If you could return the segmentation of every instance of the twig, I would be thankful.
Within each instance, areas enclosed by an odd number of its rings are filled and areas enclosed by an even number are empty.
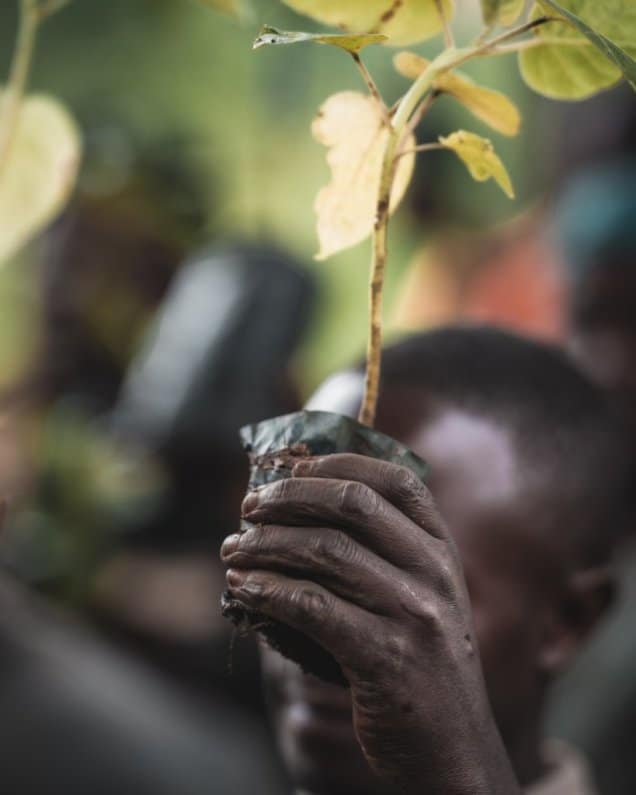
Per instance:
[[[444,38],[446,48],[450,48],[455,46],[454,36],[443,5],[443,0],[435,0],[435,4],[442,22]]]
[[[407,134],[413,133],[422,121],[429,111],[437,98],[442,94],[441,90],[433,89],[420,104],[407,125]]]
[[[406,155],[423,152],[430,151],[444,150],[446,147],[439,143],[429,143],[427,144],[422,144],[402,151],[397,154],[395,158],[400,158]]]
[[[363,62],[358,53],[352,51],[351,55],[361,75],[371,94],[381,107],[385,123],[389,127],[391,123],[390,118],[390,113],[377,86],[371,74],[366,66]]]
[[[390,211],[390,200],[397,162],[395,152],[397,145],[397,134],[391,132],[384,158],[373,233],[373,250],[370,282],[369,287],[369,333],[367,347],[367,363],[363,401],[358,418],[360,423],[373,428],[376,416],[381,370],[381,357],[383,332],[382,315],[385,269],[388,253],[388,227]]]

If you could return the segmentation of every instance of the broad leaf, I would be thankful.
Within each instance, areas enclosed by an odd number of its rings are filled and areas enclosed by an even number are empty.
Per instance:
[[[473,178],[478,181],[483,182],[493,178],[509,198],[514,198],[514,190],[508,172],[500,159],[495,152],[492,143],[488,140],[472,133],[462,131],[458,131],[446,137],[440,137],[439,140],[443,147],[453,151],[464,162]]]
[[[367,34],[357,35],[335,34],[314,34],[299,32],[282,31],[270,26],[263,26],[253,44],[254,49],[269,45],[292,44],[302,42],[312,41],[321,44],[326,44],[338,47],[354,54],[358,53],[365,47],[373,44],[377,44],[387,40],[386,36],[382,34]]]
[[[45,228],[65,206],[75,184],[80,159],[81,147],[80,133],[73,119],[59,102],[46,96],[32,96],[23,100],[17,126],[7,160],[0,172],[0,263],[18,251],[27,241]]]
[[[523,79],[537,92],[556,99],[583,99],[617,83],[624,76],[636,89],[636,3],[617,0],[567,0],[557,3],[552,0],[539,0],[532,14],[535,18],[555,13],[564,18],[564,22],[550,22],[536,29],[535,34],[544,44],[520,53],[520,66]]]
[[[331,170],[331,183],[319,192],[316,202],[317,228],[320,247],[316,259],[324,259],[335,253],[350,247],[366,239],[373,230],[383,159],[389,136],[381,107],[373,97],[356,92],[347,91],[333,95],[324,103],[312,125],[313,136],[329,149],[327,160]],[[415,153],[405,155],[399,159],[394,184],[390,208],[393,212],[403,197],[411,178],[415,160]],[[407,148],[415,147],[415,140],[412,136],[407,143]]]
[[[286,5],[325,24],[338,28],[345,32],[362,33],[382,33],[388,36],[390,44],[399,45],[410,44],[428,39],[441,31],[443,26],[436,0],[282,0]],[[442,0],[447,19],[452,19],[454,0]]]
[[[477,85],[468,77],[460,73],[442,73],[434,81],[434,89],[453,96],[483,122],[503,135],[514,136],[520,131],[521,115],[513,102],[503,94],[494,90]],[[395,55],[394,64],[399,73],[412,80],[416,80],[430,64],[428,60],[414,53],[402,52]]]
[[[500,24],[506,26],[510,26],[518,20],[524,10],[525,4],[525,0],[481,0],[482,13],[484,20],[487,25],[491,25]]]

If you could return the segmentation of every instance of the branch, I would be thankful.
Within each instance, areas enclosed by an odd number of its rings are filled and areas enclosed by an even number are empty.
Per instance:
[[[397,154],[396,158],[400,158],[406,155],[410,154],[423,152],[430,151],[434,151],[446,149],[442,144],[438,143],[430,143],[426,144],[422,144],[402,151]]]
[[[455,42],[452,30],[445,12],[443,4],[443,0],[434,0],[437,9],[442,22],[444,38],[446,48],[450,48],[455,46]]]
[[[351,52],[351,55],[361,75],[371,94],[379,104],[381,108],[386,126],[390,126],[391,122],[390,117],[390,113],[377,86],[371,74],[357,52]]]

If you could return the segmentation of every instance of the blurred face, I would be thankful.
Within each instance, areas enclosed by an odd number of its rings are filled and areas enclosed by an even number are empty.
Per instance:
[[[377,429],[406,444],[429,462],[431,470],[429,485],[458,546],[472,602],[477,637],[490,699],[499,728],[513,758],[535,717],[544,687],[538,663],[542,638],[542,619],[550,606],[551,556],[545,545],[532,536],[532,524],[515,451],[505,430],[488,420],[459,410],[426,407],[426,395],[419,390],[389,390],[381,401]],[[264,669],[275,727],[286,765],[298,789],[314,795],[383,795],[388,791],[371,774],[358,747],[352,726],[348,691],[306,676],[294,665],[267,649],[264,653]],[[309,406],[351,415],[355,412],[359,389],[350,381],[336,378],[323,387]]]

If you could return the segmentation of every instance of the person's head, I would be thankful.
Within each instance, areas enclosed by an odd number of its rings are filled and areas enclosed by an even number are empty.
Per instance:
[[[574,368],[564,353],[542,344],[489,328],[449,328],[414,336],[385,350],[377,429],[406,444],[430,464],[430,488],[459,548],[470,593],[485,678],[496,721],[518,772],[537,754],[542,706],[548,684],[572,659],[583,640],[611,601],[612,585],[609,564],[613,538],[627,503],[622,445],[600,391]],[[344,696],[306,677],[272,652],[264,657],[275,724],[285,759],[297,787],[317,795],[366,795],[386,792],[373,780],[357,750]],[[310,401],[309,407],[354,415],[361,397],[362,374],[354,370],[331,378]]]
[[[574,177],[563,191],[555,213],[556,232],[562,251],[570,287],[569,324],[569,343],[573,353],[590,376],[609,392],[624,418],[636,434],[636,157],[631,157],[587,170]]]

